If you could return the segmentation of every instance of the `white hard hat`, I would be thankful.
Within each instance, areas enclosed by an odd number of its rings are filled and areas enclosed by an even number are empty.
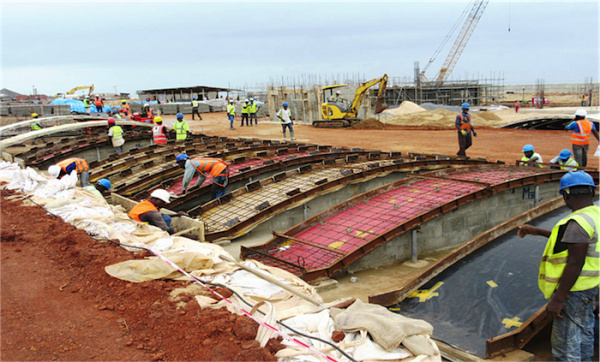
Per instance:
[[[234,100],[232,99],[228,101],[231,103],[234,103]]]
[[[250,98],[250,101],[254,101],[254,98]]]
[[[58,178],[59,175],[61,170],[61,167],[57,165],[50,165],[48,169],[48,173],[54,178]]]
[[[145,107],[149,107],[149,105],[150,104],[146,103],[142,106]]]
[[[245,99],[245,102],[249,102],[249,100],[247,99]]]
[[[165,203],[169,203],[170,201],[170,196],[169,192],[163,189],[157,189],[153,191],[150,196],[153,197],[157,198],[165,202]]]
[[[580,109],[575,112],[575,116],[577,116],[586,117],[587,115],[587,111],[583,109]]]
[[[340,91],[336,91],[336,94],[340,94]]]

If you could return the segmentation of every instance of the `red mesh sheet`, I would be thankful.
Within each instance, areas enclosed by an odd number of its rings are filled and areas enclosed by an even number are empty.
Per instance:
[[[502,170],[492,171],[467,172],[448,175],[447,177],[453,179],[461,180],[482,182],[494,185],[500,184],[514,179],[519,179],[540,173],[538,172],[540,171],[532,168],[531,170],[506,171]]]
[[[483,186],[458,182],[432,179],[415,182],[374,197],[352,207],[342,211],[316,225],[301,232],[293,237],[315,244],[335,249],[345,254],[343,255],[309,245],[303,245],[299,242],[295,242],[288,248],[284,247],[270,252],[275,257],[296,264],[301,260],[305,269],[312,270],[327,267],[341,257],[351,253],[375,239],[380,235],[419,215],[441,206],[466,194],[483,189]],[[269,263],[268,259],[263,262]]]

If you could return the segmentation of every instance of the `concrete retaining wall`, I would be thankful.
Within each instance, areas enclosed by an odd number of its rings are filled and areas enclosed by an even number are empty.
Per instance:
[[[527,186],[501,192],[490,197],[476,200],[424,223],[417,233],[417,241],[418,255],[429,252],[457,247],[483,232],[513,217],[534,207],[534,194],[535,186]],[[348,271],[352,272],[381,266],[389,263],[411,259],[411,232],[409,231],[391,240],[363,257],[349,267]],[[549,200],[557,196],[558,188],[558,182],[550,182],[539,186],[541,201]]]

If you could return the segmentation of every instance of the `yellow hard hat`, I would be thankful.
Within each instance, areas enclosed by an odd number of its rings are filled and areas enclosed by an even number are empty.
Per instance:
[[[128,101],[125,100],[120,101],[124,104]]]
[[[163,119],[159,116],[157,116],[154,118],[154,122],[157,123],[162,123]]]
[[[34,118],[38,117],[38,114],[37,113],[33,113],[32,112],[31,117]]]

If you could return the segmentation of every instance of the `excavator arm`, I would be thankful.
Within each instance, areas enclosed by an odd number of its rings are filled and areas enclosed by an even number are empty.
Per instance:
[[[357,88],[354,98],[347,116],[356,117],[361,106],[367,93],[367,90],[376,85],[380,83],[377,98],[377,105],[375,113],[380,113],[388,107],[385,106],[383,101],[387,84],[388,78],[387,74],[384,74],[382,77],[373,79],[366,82]]]
[[[94,89],[94,85],[90,85],[92,86],[83,86],[75,87],[66,93],[67,95],[71,95],[75,93],[76,91],[89,88],[88,96],[92,94]]]

